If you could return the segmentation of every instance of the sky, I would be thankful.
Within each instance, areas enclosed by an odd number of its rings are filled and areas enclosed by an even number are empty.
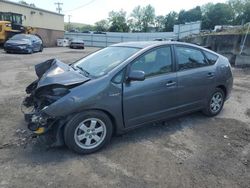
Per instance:
[[[137,5],[144,6],[151,4],[155,9],[156,15],[167,15],[170,11],[174,11],[178,12],[183,9],[187,10],[195,7],[196,6],[200,6],[205,4],[209,2],[215,3],[222,2],[226,2],[226,0],[166,0],[24,0],[28,3],[35,3],[36,7],[52,11],[56,11],[56,7],[55,2],[63,3],[62,8],[62,12],[65,16],[65,22],[68,22],[68,15],[71,15],[70,21],[73,22],[89,24],[93,24],[99,20],[108,18],[108,13],[113,10],[118,11],[122,9],[127,12],[128,16]],[[20,0],[11,0],[17,2]]]

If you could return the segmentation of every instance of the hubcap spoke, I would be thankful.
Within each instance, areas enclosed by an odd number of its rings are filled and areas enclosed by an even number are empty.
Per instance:
[[[91,120],[90,129],[94,129],[97,123],[97,121],[95,120]]]
[[[94,135],[92,138],[97,142],[102,138],[97,135]]]
[[[85,145],[89,146],[91,143],[92,138],[91,140],[88,136],[85,143]]]
[[[212,99],[212,102],[216,101],[215,95]]]
[[[103,127],[102,126],[97,128],[96,127],[95,132],[98,133],[103,132]]]
[[[85,132],[86,132],[88,128],[83,122],[79,128],[81,130]]]
[[[77,136],[78,140],[81,141],[86,138],[86,134],[84,133],[85,134],[81,134]]]

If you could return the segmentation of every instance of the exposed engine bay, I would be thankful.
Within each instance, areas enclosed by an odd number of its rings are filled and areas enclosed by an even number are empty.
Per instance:
[[[67,121],[67,117],[54,117],[48,114],[43,111],[59,99],[68,94],[69,94],[71,89],[82,84],[90,79],[81,74],[71,66],[61,62],[56,59],[51,59],[46,61],[35,66],[35,71],[38,79],[33,82],[26,88],[26,92],[28,96],[23,100],[22,105],[22,110],[25,116],[25,119],[28,123],[28,128],[32,131],[37,135],[42,135],[50,131],[52,135],[53,133],[53,129],[57,129],[61,127]],[[59,131],[54,131],[55,132]]]

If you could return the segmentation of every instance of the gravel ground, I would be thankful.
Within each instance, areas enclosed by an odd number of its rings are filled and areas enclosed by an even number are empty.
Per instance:
[[[114,137],[108,146],[95,154],[81,156],[71,152],[66,148],[46,148],[30,137],[30,133],[27,129],[19,108],[20,102],[25,94],[24,90],[27,85],[35,79],[34,65],[47,59],[56,57],[67,63],[74,61],[97,49],[88,47],[84,50],[73,50],[65,48],[46,48],[43,52],[30,55],[12,54],[6,54],[0,49],[0,169],[0,188],[17,187],[23,188],[36,187],[109,187],[131,187],[135,188],[160,187],[250,187],[250,70],[234,69],[235,84],[231,98],[227,101],[221,114],[213,118],[208,118],[199,113],[192,114],[171,120],[164,123],[144,127],[130,132],[124,135]]]

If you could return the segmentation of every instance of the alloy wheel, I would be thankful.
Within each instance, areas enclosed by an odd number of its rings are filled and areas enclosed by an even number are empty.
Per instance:
[[[98,146],[102,143],[105,138],[106,134],[107,134],[106,127],[105,123],[99,119],[95,118],[88,118],[80,123],[75,130],[74,137],[76,144],[80,147],[84,149],[92,149]]]
[[[217,113],[222,108],[223,102],[223,96],[220,92],[216,92],[212,97],[210,104],[210,109],[212,113]]]

